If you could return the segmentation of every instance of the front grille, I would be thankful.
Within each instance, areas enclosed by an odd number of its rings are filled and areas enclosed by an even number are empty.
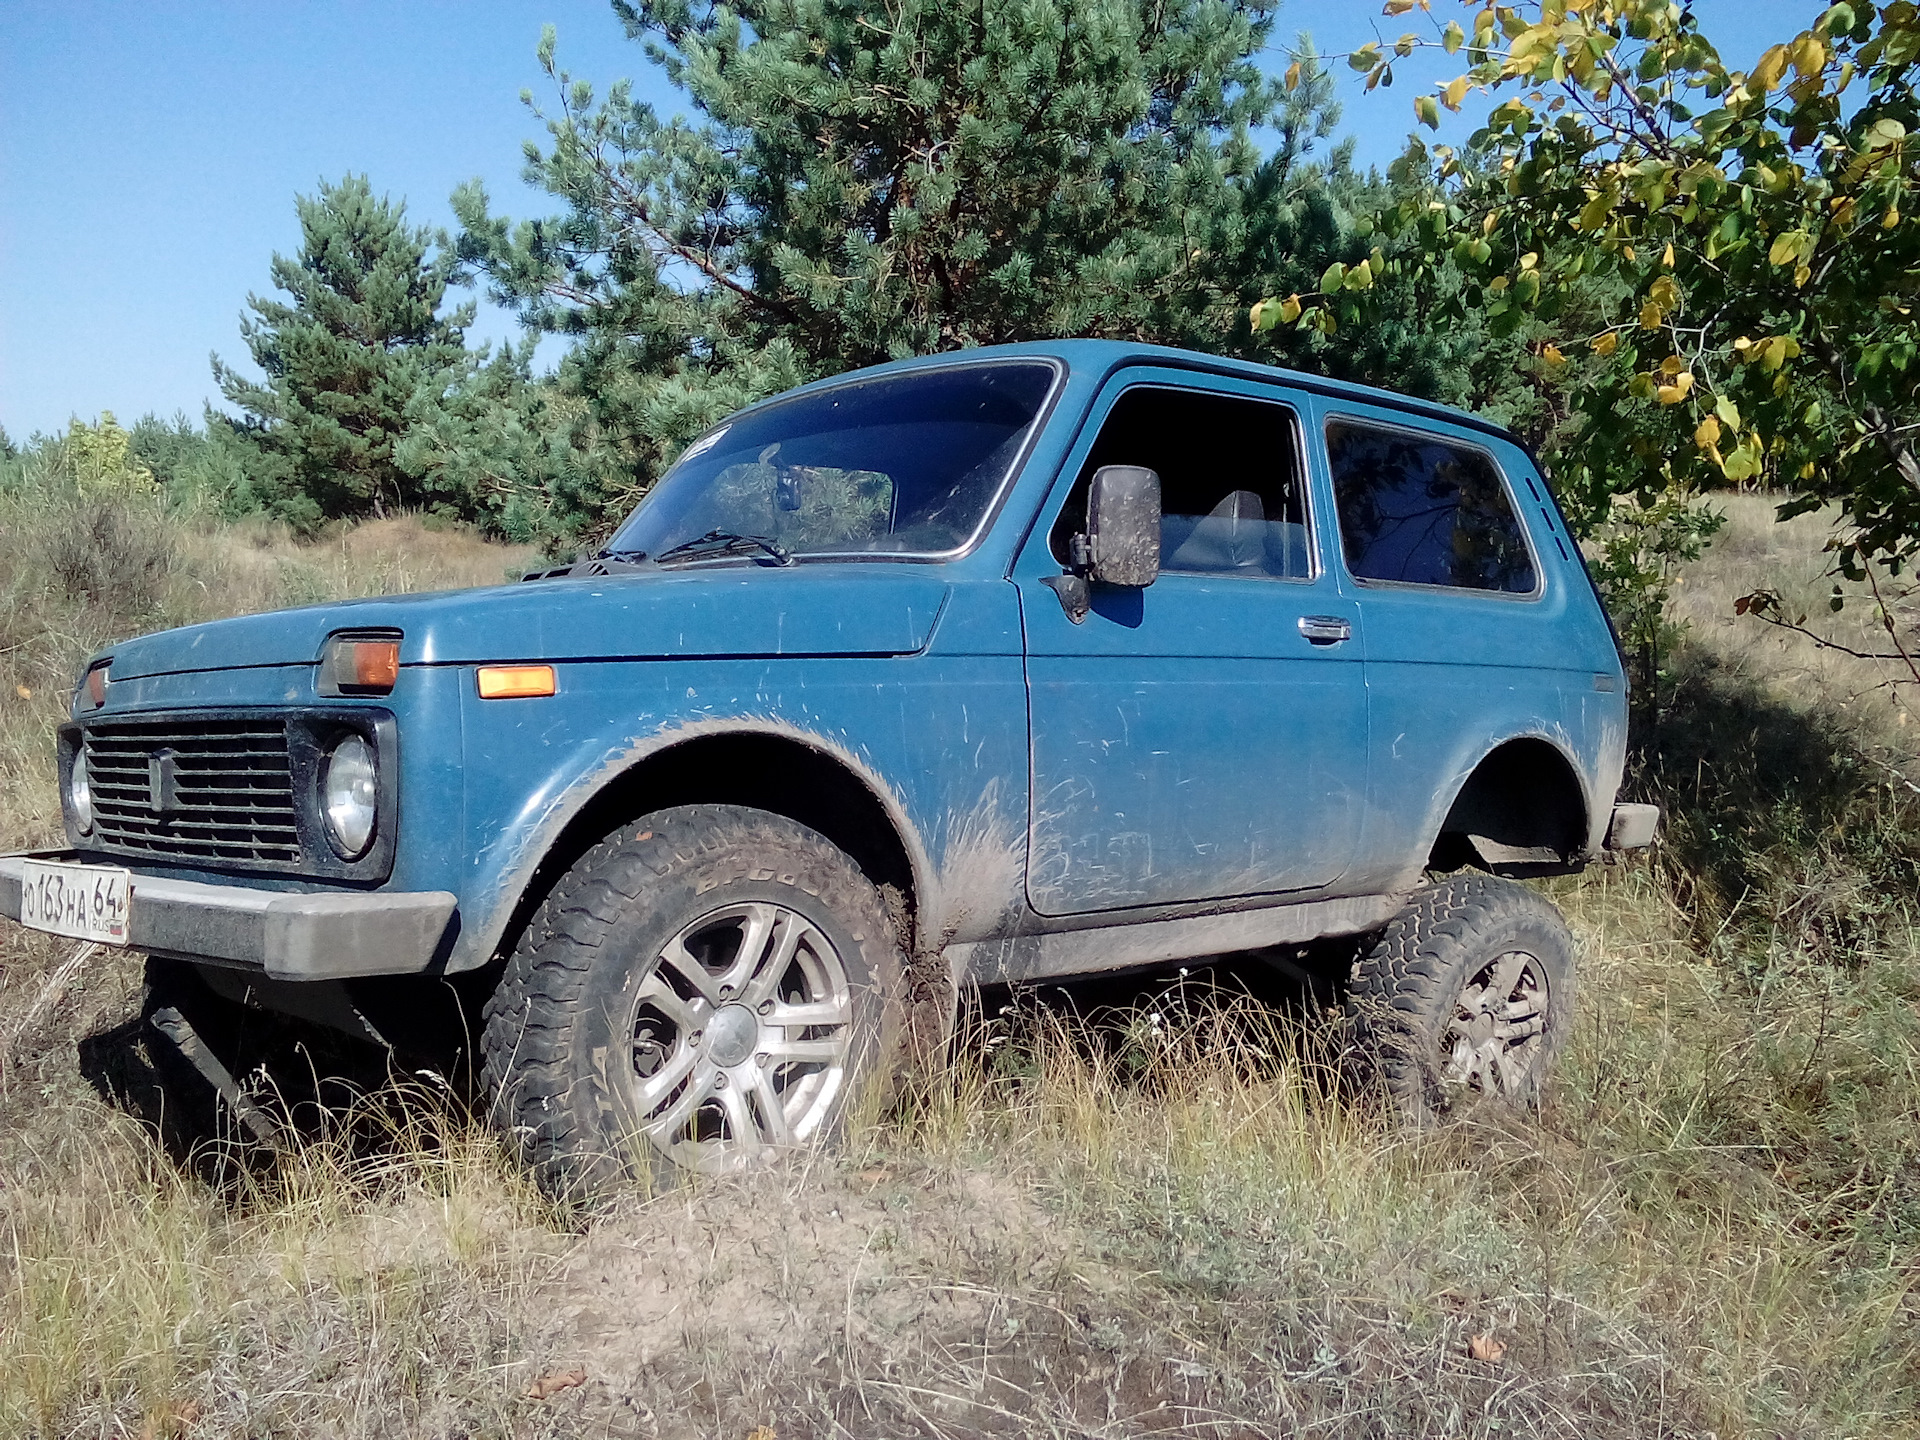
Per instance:
[[[290,864],[302,859],[285,720],[261,718],[105,723],[86,727],[88,771],[96,818],[95,843],[104,848],[153,856],[215,862]]]

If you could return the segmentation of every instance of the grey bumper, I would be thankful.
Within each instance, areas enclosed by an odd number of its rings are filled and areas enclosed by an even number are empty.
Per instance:
[[[1619,804],[1614,807],[1606,836],[1605,847],[1609,850],[1634,850],[1648,848],[1654,841],[1661,817],[1659,806],[1644,804]]]
[[[451,941],[457,898],[450,892],[352,893],[294,893],[145,876],[132,874],[129,947],[184,958],[259,969],[275,979],[312,980],[415,973],[429,969]],[[0,855],[0,916],[19,920],[24,859],[79,860],[71,850]]]

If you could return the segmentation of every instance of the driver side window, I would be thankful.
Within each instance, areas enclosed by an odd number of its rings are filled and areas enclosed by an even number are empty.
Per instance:
[[[1164,573],[1199,573],[1304,580],[1313,575],[1304,486],[1299,464],[1298,424],[1293,411],[1279,403],[1195,390],[1140,385],[1124,392],[1108,414],[1049,538],[1053,556],[1067,564],[1072,536],[1085,529],[1087,497],[1094,472],[1106,465],[1142,465],[1158,473],[1162,485],[1161,568]]]

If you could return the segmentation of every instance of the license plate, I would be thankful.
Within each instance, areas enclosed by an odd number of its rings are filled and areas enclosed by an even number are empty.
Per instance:
[[[127,945],[131,887],[129,870],[117,868],[28,860],[23,862],[21,921],[29,927],[64,936],[119,946]]]

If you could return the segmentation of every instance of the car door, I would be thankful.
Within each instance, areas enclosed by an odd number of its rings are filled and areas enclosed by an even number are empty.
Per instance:
[[[1333,499],[1337,560],[1366,628],[1372,738],[1370,828],[1357,861],[1357,882],[1406,870],[1408,846],[1436,828],[1450,796],[1489,747],[1510,736],[1550,734],[1560,725],[1564,692],[1590,688],[1597,662],[1584,649],[1568,646],[1567,595],[1549,582],[1572,562],[1572,542],[1555,522],[1536,475],[1515,447],[1446,423],[1357,403],[1320,401],[1318,419]],[[1537,545],[1556,553],[1564,565],[1546,565]]]
[[[1349,867],[1362,817],[1367,765],[1367,709],[1358,608],[1338,592],[1320,550],[1303,459],[1302,405],[1285,391],[1253,382],[1146,368],[1124,372],[1106,387],[1016,568],[1026,635],[1031,761],[1028,891],[1037,912],[1064,915],[1326,888]],[[1143,590],[1094,585],[1092,611],[1078,624],[1046,581],[1060,577],[1073,535],[1083,528],[1090,476],[1105,464],[1147,465],[1162,479],[1162,573]]]

